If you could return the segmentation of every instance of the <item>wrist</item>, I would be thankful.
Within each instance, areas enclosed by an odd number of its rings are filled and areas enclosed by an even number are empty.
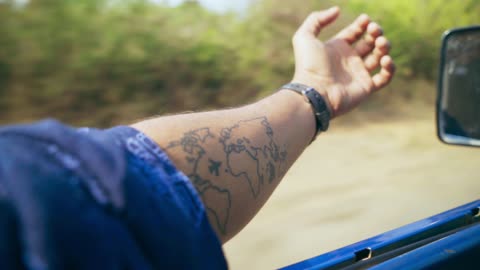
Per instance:
[[[295,74],[294,78],[292,79],[291,83],[297,83],[305,85],[315,89],[315,91],[321,95],[325,102],[330,112],[330,119],[336,118],[338,109],[332,102],[332,99],[329,94],[329,88],[332,88],[333,83],[327,81],[323,79],[317,78],[318,79],[312,78],[315,76],[303,76]]]
[[[314,138],[317,131],[316,128],[316,121],[312,112],[312,108],[306,97],[287,89],[280,88],[281,91],[278,91],[273,95],[266,99],[268,106],[274,106],[275,114],[287,124],[281,124],[294,133],[295,133],[294,137],[298,139],[300,132],[305,139],[305,147]],[[289,141],[295,140],[292,137]],[[260,106],[265,108],[265,104]]]
[[[311,87],[304,84],[296,83],[289,83],[284,85],[279,89],[284,90],[290,90],[299,94],[300,94],[311,107],[311,111],[313,114],[316,124],[316,131],[313,137],[312,142],[317,137],[320,132],[324,132],[328,130],[329,124],[331,117],[331,111],[324,97],[319,94],[318,91]]]

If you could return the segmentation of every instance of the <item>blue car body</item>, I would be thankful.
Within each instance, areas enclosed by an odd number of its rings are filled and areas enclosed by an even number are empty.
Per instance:
[[[480,254],[480,200],[478,200],[445,212],[413,223],[319,256],[308,259],[283,268],[283,270],[318,269],[453,269],[480,269],[477,258]]]

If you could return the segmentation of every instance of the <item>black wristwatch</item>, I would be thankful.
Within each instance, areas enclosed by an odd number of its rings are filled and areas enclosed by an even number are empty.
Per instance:
[[[327,130],[329,126],[329,122],[331,118],[331,113],[329,108],[326,102],[322,96],[313,88],[302,84],[296,83],[290,83],[281,87],[280,89],[288,89],[303,95],[307,98],[313,109],[316,122],[316,129],[317,127],[316,133],[311,141],[315,140],[319,133]]]

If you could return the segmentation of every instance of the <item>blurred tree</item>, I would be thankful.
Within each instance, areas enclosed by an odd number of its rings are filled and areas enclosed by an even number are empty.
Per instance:
[[[13,46],[11,28],[11,10],[14,3],[10,0],[8,1],[0,2],[0,18],[2,18],[0,25],[0,95],[3,95],[10,79],[10,74],[11,64],[7,56],[12,54]],[[0,99],[0,114],[6,105],[5,99]]]
[[[452,26],[477,23],[480,2],[472,0],[460,1],[423,0],[413,1],[346,0],[328,1],[306,0],[300,4],[296,1],[256,0],[247,14],[214,13],[205,9],[195,1],[189,1],[174,8],[148,0],[31,0],[22,5],[12,0],[0,1],[0,123],[34,120],[50,116],[75,124],[105,126],[122,121],[130,121],[154,114],[230,106],[248,102],[275,89],[291,78],[294,66],[290,40],[293,33],[310,11],[326,8],[335,4],[344,7],[339,21],[322,33],[321,38],[326,39],[360,13],[367,12],[384,26],[387,36],[394,42],[393,53],[402,76],[432,79],[436,73],[436,64],[440,33]],[[402,89],[413,88],[399,83]]]
[[[448,29],[455,27],[467,26],[473,24],[479,24],[478,20],[480,12],[480,1],[476,0],[453,1],[433,0],[420,0],[414,1],[392,0],[388,1],[372,0],[352,0],[348,6],[352,10],[359,12],[365,12],[371,15],[374,19],[379,21],[390,39],[394,41],[392,54],[397,63],[401,75],[412,77],[423,77],[429,79],[435,78],[437,74],[437,68],[439,56],[440,37],[442,33]]]

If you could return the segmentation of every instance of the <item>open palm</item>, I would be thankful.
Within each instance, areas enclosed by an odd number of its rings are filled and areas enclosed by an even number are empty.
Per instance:
[[[382,88],[388,84],[394,75],[394,66],[392,58],[388,55],[389,49],[389,41],[382,35],[382,31],[378,24],[371,22],[367,15],[361,15],[352,23],[327,42],[320,41],[317,37],[323,27],[335,21],[339,14],[339,9],[335,7],[325,11],[315,12],[310,15],[296,33],[293,39],[296,67],[293,82],[306,84],[315,88],[328,102],[332,111],[333,117],[340,115],[352,109],[373,92]],[[378,67],[382,67],[378,73],[372,74]]]

